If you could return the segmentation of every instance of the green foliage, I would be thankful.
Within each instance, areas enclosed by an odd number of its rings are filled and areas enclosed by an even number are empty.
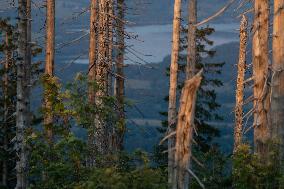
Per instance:
[[[274,144],[271,144],[271,150],[268,156],[268,160],[266,161],[259,159],[259,157],[251,151],[250,145],[244,144],[239,147],[237,152],[233,155],[233,173],[234,187],[240,189],[245,189],[249,188],[254,189],[282,188],[281,182],[283,182],[283,178],[279,171],[279,167],[275,163],[278,157],[278,154]]]
[[[128,165],[122,164],[124,165],[118,164],[113,167],[109,167],[102,169],[95,169],[87,183],[84,188],[89,189],[167,189],[167,181],[161,169],[150,167],[149,163],[149,159],[146,153],[140,151],[136,151],[132,156],[126,156],[123,158],[127,157],[127,161],[124,162]]]

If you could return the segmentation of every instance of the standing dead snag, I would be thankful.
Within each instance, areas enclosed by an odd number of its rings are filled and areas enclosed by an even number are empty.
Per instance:
[[[88,79],[89,83],[93,83],[95,80],[95,68],[97,52],[97,43],[96,45],[97,39],[97,34],[96,36],[97,30],[97,0],[91,0],[90,13],[90,31],[89,52],[89,66]],[[95,161],[94,157],[95,151],[95,147],[94,143],[95,139],[94,137],[95,131],[95,127],[94,123],[92,124],[91,124],[89,129],[88,132],[88,147],[91,153],[89,158],[88,159],[87,166],[91,167],[93,166]],[[88,99],[90,104],[95,105],[95,89],[93,85],[90,85],[88,89]]]
[[[51,79],[53,77],[54,73],[54,56],[55,36],[55,0],[48,0],[50,1],[46,1],[46,49],[46,55],[45,74],[46,76]],[[46,137],[48,141],[49,144],[52,144],[53,140],[53,131],[52,126],[53,122],[52,107],[52,102],[50,102],[49,97],[49,91],[45,91],[44,104],[46,111],[44,117],[44,125]],[[46,81],[49,82],[49,79]]]
[[[238,71],[237,82],[236,97],[235,118],[234,139],[234,152],[236,152],[239,146],[242,142],[243,114],[244,91],[244,83],[246,64],[246,50],[248,34],[247,29],[248,23],[247,19],[245,15],[243,15],[242,18],[240,26],[240,41],[239,54]]]
[[[186,76],[187,79],[190,79],[195,75],[196,65],[197,48],[196,47],[196,33],[197,27],[195,26],[197,21],[197,4],[196,0],[190,0],[189,4],[188,13],[189,11],[188,26],[188,38],[187,57]]]
[[[271,118],[272,138],[278,142],[280,147],[279,151],[280,155],[279,161],[281,168],[281,172],[284,173],[284,168],[283,164],[284,158],[284,127],[284,71],[283,73],[284,67],[284,4],[283,0],[274,0],[274,15],[273,38],[273,62],[272,67],[273,71],[272,82],[271,110]]]
[[[201,83],[202,77],[202,70],[198,74],[191,79],[186,81],[182,91],[180,102],[180,106],[178,115],[176,135],[176,139],[174,161],[174,165],[173,184],[172,189],[187,189],[189,184],[189,168],[191,156],[191,151],[193,136],[194,122],[195,112],[195,108],[197,93],[199,87]]]
[[[254,11],[255,11],[254,16],[253,39],[253,67],[254,89],[254,137],[255,153],[259,155],[260,159],[264,162],[267,157],[268,153],[268,145],[267,143],[270,137],[269,122],[268,112],[270,105],[269,95],[269,91],[267,83],[268,77],[269,53],[268,49],[269,25],[269,0],[255,0]]]
[[[18,50],[17,73],[17,94],[16,117],[16,139],[15,143],[16,159],[16,175],[17,181],[15,189],[26,189],[28,186],[27,177],[28,167],[27,146],[25,138],[25,133],[26,129],[30,127],[28,113],[30,101],[29,96],[26,96],[27,83],[26,79],[27,74],[31,69],[27,70],[28,58],[28,50],[27,46],[28,42],[27,27],[28,26],[27,19],[27,0],[18,0],[18,14],[19,18],[18,25],[18,33],[19,31],[18,40]]]
[[[118,11],[117,16],[120,19],[116,19],[116,23],[117,27],[116,31],[117,31],[116,37],[118,48],[116,56],[116,66],[115,91],[115,95],[117,99],[118,103],[119,113],[121,118],[119,122],[120,126],[118,129],[117,144],[118,149],[122,150],[123,146],[123,141],[125,130],[125,123],[124,96],[124,74],[123,70],[124,64],[125,42],[124,40],[125,30],[124,26],[125,8],[125,4],[124,0],[117,0],[117,7]]]
[[[175,0],[174,7],[173,29],[173,34],[172,38],[173,40],[171,56],[170,75],[170,81],[169,96],[168,117],[168,133],[172,133],[174,129],[173,129],[176,123],[176,104],[177,82],[178,63],[179,49],[180,33],[181,11],[181,0]],[[173,138],[169,138],[168,143],[168,182],[170,186],[172,184],[173,172],[173,166],[174,154],[172,150],[174,146],[174,140]]]
[[[98,88],[95,93],[95,103],[96,107],[101,107],[103,104],[102,98],[108,95],[108,76],[110,65],[109,58],[108,53],[109,55],[109,41],[108,39],[109,35],[108,31],[109,23],[109,18],[108,20],[109,15],[108,13],[111,0],[99,0],[98,6],[99,10],[98,23],[98,45],[97,49],[98,49],[97,61],[95,67],[95,77]],[[102,117],[102,115],[97,114],[95,120],[96,129],[95,132],[95,142],[96,148],[101,155],[107,153],[108,143],[107,133],[105,120]]]

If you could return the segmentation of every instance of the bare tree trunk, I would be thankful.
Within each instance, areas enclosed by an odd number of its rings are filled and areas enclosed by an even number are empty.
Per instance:
[[[176,115],[177,117],[176,108],[176,101],[177,85],[178,67],[178,63],[180,35],[181,10],[181,0],[175,0],[174,5],[173,31],[173,33],[172,40],[173,40],[171,56],[170,75],[169,101],[168,114],[168,133],[172,133],[176,124]],[[174,166],[173,168],[174,154],[173,150],[174,144],[174,140],[173,138],[169,138],[168,143],[168,181],[169,185],[173,185],[172,177],[173,179]]]
[[[96,68],[97,48],[97,0],[91,0],[91,6],[90,10],[91,14],[90,17],[90,33],[89,54],[89,66],[88,79],[91,83],[95,81],[96,77],[95,78]],[[95,124],[93,123],[90,127],[88,133],[88,148],[90,149],[90,153],[91,153],[87,163],[89,167],[93,166],[95,161],[94,155],[95,153],[95,144],[94,146],[95,138],[94,139],[95,131]],[[95,90],[93,86],[89,86],[88,93],[89,102],[93,105],[95,105]]]
[[[27,28],[28,25],[27,20],[27,0],[18,0],[18,9],[19,19],[18,28],[19,32],[18,41],[18,51],[17,74],[17,96],[16,119],[16,141],[15,145],[17,161],[16,159],[16,179],[17,177],[16,189],[27,189],[28,162],[27,155],[27,150],[25,138],[25,131],[29,126],[29,120],[27,114],[29,102],[29,97],[25,96],[27,84],[26,79],[26,67],[28,63],[28,58],[27,39],[28,41]]]
[[[196,56],[197,52],[196,43],[196,31],[197,29],[195,25],[196,25],[197,21],[197,4],[196,0],[190,0],[189,2],[188,13],[189,11],[188,24],[188,39],[187,58],[186,77],[188,79],[192,78],[195,74],[196,66]]]
[[[5,52],[5,59],[4,68],[5,72],[3,76],[3,84],[4,82],[3,90],[4,102],[3,106],[4,110],[3,120],[4,124],[3,131],[3,147],[4,153],[9,154],[8,148],[9,142],[8,129],[9,131],[8,125],[8,121],[9,111],[8,106],[9,108],[9,98],[8,93],[9,77],[8,79],[9,66],[11,65],[12,55],[11,51],[8,48]],[[8,158],[4,158],[2,168],[2,185],[5,187],[7,187],[8,181]],[[11,47],[10,46],[11,35],[10,31],[6,31],[5,42],[7,48]]]
[[[115,84],[116,82],[115,89],[115,93],[118,103],[119,112],[120,116],[120,121],[119,121],[121,125],[118,131],[117,142],[118,149],[121,150],[123,149],[123,141],[125,130],[125,124],[124,95],[125,91],[124,90],[124,61],[125,43],[124,39],[125,31],[124,20],[125,4],[124,0],[117,0],[118,18],[116,21],[117,29],[117,33],[116,35],[118,48],[116,56],[116,71]]]
[[[114,12],[113,8],[114,4],[113,0],[109,0],[108,11],[109,16],[108,17],[108,28],[107,26],[108,32],[108,61],[109,65],[108,74],[108,79],[107,83],[108,89],[108,95],[112,95],[113,94],[112,85],[112,73],[113,63],[112,65],[113,59],[112,60],[113,50],[113,23],[114,19],[113,18]]]
[[[284,168],[283,164],[284,156],[284,116],[284,71],[283,73],[284,65],[284,8],[283,10],[284,4],[284,0],[274,0],[274,15],[273,38],[273,62],[272,67],[273,71],[272,82],[272,86],[271,109],[271,119],[272,135],[273,139],[277,141],[280,147],[279,152],[280,157],[279,160],[281,168],[281,172],[284,173]]]
[[[96,81],[98,86],[98,90],[96,91],[95,98],[95,103],[97,107],[101,107],[103,105],[102,98],[103,97],[107,95],[108,87],[107,82],[108,84],[108,73],[109,65],[108,58],[109,60],[108,53],[108,39],[109,33],[107,32],[108,30],[108,10],[109,0],[99,0],[99,11],[100,13],[98,23],[98,57],[96,67]],[[106,126],[105,120],[103,119],[101,115],[97,114],[96,117],[95,123],[96,127],[95,136],[95,140],[96,148],[100,154],[105,154],[107,149]]]
[[[189,185],[189,176],[188,172],[191,158],[192,154],[191,149],[193,137],[193,132],[195,112],[195,108],[197,92],[200,85],[202,79],[201,72],[195,76],[191,79],[186,81],[181,95],[179,112],[178,114],[177,129],[176,133],[175,156],[174,167],[173,184],[172,189],[188,189]]]
[[[234,139],[234,153],[237,152],[239,146],[242,142],[242,138],[243,120],[243,112],[244,92],[244,83],[246,64],[246,52],[248,33],[247,31],[248,21],[245,15],[243,15],[240,26],[240,41],[239,54],[238,71],[237,82],[236,97],[235,118]]]
[[[52,78],[54,74],[54,55],[55,35],[55,0],[48,0],[46,5],[47,6],[46,13],[46,56],[45,73],[48,77]],[[52,104],[50,103],[53,103],[48,100],[48,95],[46,95],[45,98],[45,107],[47,111],[45,114],[44,121],[45,130],[47,139],[50,145],[53,141],[53,130],[52,128],[53,118],[51,111]]]
[[[30,97],[31,89],[32,86],[31,81],[31,72],[32,58],[31,45],[32,29],[31,20],[32,22],[31,13],[32,10],[31,5],[31,0],[27,0],[27,37],[27,57],[26,74],[26,81],[27,83],[26,90],[25,92],[27,97]],[[31,123],[31,119],[32,117],[30,109],[30,104],[29,104],[26,106],[28,107],[27,112],[28,122],[29,126]],[[28,102],[30,103],[30,101]]]
[[[269,11],[269,0],[255,0],[255,4],[254,8],[255,12],[254,17],[253,40],[253,67],[254,89],[254,137],[255,153],[258,154],[261,160],[266,160],[268,153],[268,145],[267,143],[270,137],[269,122],[268,123],[269,118],[268,115],[270,103],[269,96],[269,91],[267,83],[268,77],[268,67],[269,63],[268,48],[268,43]]]

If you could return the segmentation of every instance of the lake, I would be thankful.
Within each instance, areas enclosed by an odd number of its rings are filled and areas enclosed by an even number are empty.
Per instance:
[[[165,56],[169,55],[171,51],[172,37],[172,25],[168,24],[169,25],[153,25],[141,26],[127,27],[126,31],[133,38],[125,40],[127,47],[125,57],[125,64],[140,64],[161,62]],[[215,33],[208,38],[214,42],[213,47],[216,46],[236,41],[238,41],[238,23],[232,23],[230,24],[213,24],[209,25],[215,29]],[[81,64],[88,64],[88,59],[79,59],[74,62],[76,63]]]

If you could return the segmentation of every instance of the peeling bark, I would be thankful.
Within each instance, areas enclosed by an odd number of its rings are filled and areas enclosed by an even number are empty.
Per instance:
[[[246,51],[248,34],[247,29],[248,25],[248,21],[246,17],[246,16],[243,15],[240,26],[240,41],[239,54],[238,71],[237,82],[236,97],[235,118],[234,139],[234,153],[237,152],[239,146],[242,142],[242,138],[243,120],[243,114],[244,94],[244,83],[245,79],[246,59]]]

